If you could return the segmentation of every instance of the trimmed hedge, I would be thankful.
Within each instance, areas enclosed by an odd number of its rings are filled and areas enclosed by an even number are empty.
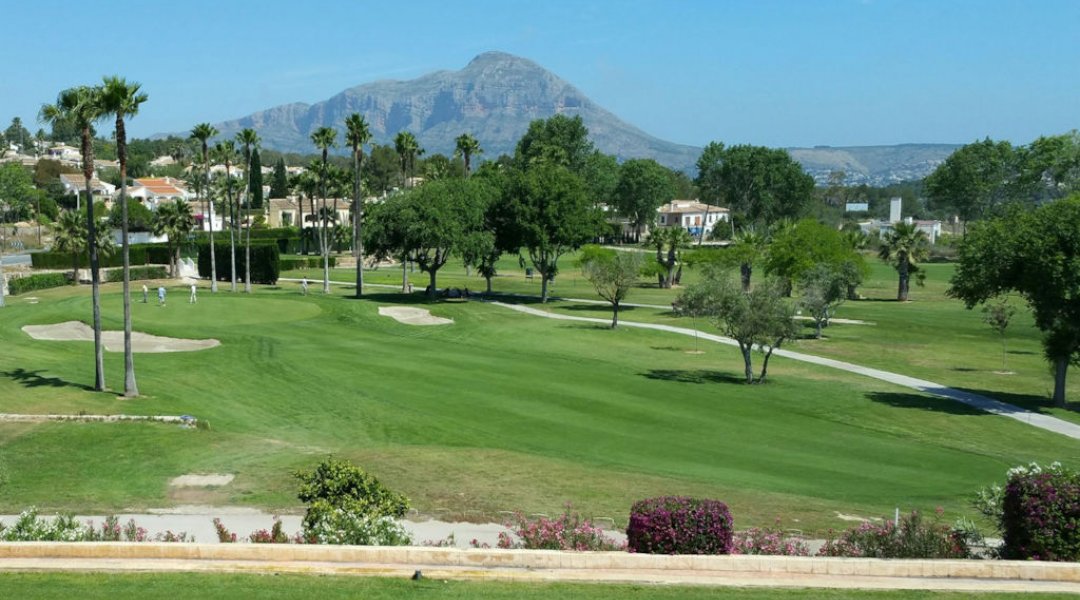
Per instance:
[[[18,278],[10,279],[8,284],[10,295],[17,295],[31,291],[59,287],[69,285],[71,281],[66,273],[45,273],[43,274],[36,274]]]
[[[1010,470],[1002,501],[1001,530],[1003,534],[1002,558],[1022,560],[1069,561],[1080,560],[1080,494],[1080,474],[1055,463],[1045,468],[1035,464]]]
[[[276,285],[280,272],[280,258],[277,244],[261,242],[257,244],[253,241],[251,245],[251,275],[253,283]],[[218,281],[225,281],[231,280],[230,246],[227,242],[223,243],[215,240],[216,266]],[[197,260],[199,275],[205,278],[211,277],[210,244],[201,242],[198,246],[198,256]],[[236,260],[237,258],[238,281],[242,279],[245,269],[244,261],[245,253],[243,245],[237,245]]]
[[[281,271],[285,271],[308,268],[322,268],[323,262],[321,256],[302,256],[298,257],[289,257],[280,259],[280,267]],[[329,256],[329,266],[333,269],[336,265],[336,256]]]
[[[164,264],[169,264],[168,248],[166,244],[156,243],[154,244],[146,244],[130,245],[129,252],[131,265]],[[31,253],[32,267],[36,269],[70,269],[73,263],[73,259],[70,253],[52,251]],[[123,265],[122,253],[118,245],[116,249],[109,257],[99,253],[99,263],[101,268],[119,267]],[[86,253],[79,257],[79,268],[89,268],[89,257]]]
[[[143,267],[132,267],[130,270],[130,280],[164,279],[168,278],[167,268],[163,266],[147,266]],[[106,272],[105,282],[121,282],[123,278],[123,270],[122,269],[112,269]]]
[[[642,500],[632,505],[627,532],[628,549],[632,552],[659,554],[729,554],[733,547],[733,521],[727,506],[722,501],[669,496]]]

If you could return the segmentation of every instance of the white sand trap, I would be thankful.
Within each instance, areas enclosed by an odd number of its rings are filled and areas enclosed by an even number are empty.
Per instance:
[[[182,352],[203,350],[219,346],[220,342],[215,339],[192,340],[164,337],[132,331],[132,352],[146,353]],[[93,328],[79,321],[69,321],[62,323],[47,325],[30,325],[22,327],[22,330],[33,338],[39,340],[66,341],[93,341]],[[102,339],[105,350],[112,352],[123,352],[123,331],[102,331]]]
[[[426,309],[411,307],[379,307],[378,311],[380,316],[388,316],[402,323],[412,325],[439,325],[452,324],[453,320],[434,316]]]
[[[170,487],[200,487],[223,486],[231,483],[235,476],[232,474],[186,474],[169,480]]]

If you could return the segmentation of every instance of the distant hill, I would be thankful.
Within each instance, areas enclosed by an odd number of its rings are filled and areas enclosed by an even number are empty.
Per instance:
[[[428,154],[453,154],[455,137],[467,131],[479,140],[487,159],[505,153],[510,155],[532,120],[560,114],[581,115],[597,148],[622,160],[633,158],[652,158],[669,167],[694,175],[701,148],[661,140],[622,120],[586,97],[580,90],[530,60],[500,52],[481,53],[460,71],[437,71],[409,81],[383,80],[352,87],[322,102],[285,104],[215,125],[225,137],[249,127],[258,131],[266,147],[285,152],[314,153],[309,134],[319,127],[330,126],[342,131],[345,116],[359,111],[368,120],[375,142],[389,145],[400,130],[412,131]],[[844,170],[849,184],[865,183],[880,184],[923,177],[959,146],[947,145],[907,144],[891,146],[790,148],[791,154],[820,182],[826,182],[830,171]]]
[[[846,176],[845,183],[849,185],[865,183],[872,185],[880,185],[924,178],[961,145],[951,144],[901,144],[888,146],[876,146],[789,148],[789,153],[821,184],[826,182],[830,173],[834,171],[843,171]]]

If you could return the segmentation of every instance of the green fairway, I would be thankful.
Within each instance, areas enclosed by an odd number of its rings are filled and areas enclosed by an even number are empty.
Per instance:
[[[409,597],[452,599],[551,599],[555,598],[592,599],[670,599],[727,598],[742,600],[783,600],[809,597],[830,600],[850,600],[869,598],[885,600],[952,599],[970,599],[974,600],[1034,598],[1045,600],[1070,597],[1064,594],[972,593],[951,593],[916,591],[891,591],[796,589],[758,589],[688,586],[646,586],[611,584],[592,584],[473,582],[426,580],[416,582],[402,579],[321,576],[200,574],[78,574],[56,573],[2,573],[0,577],[0,598],[81,598],[86,600],[137,597],[144,599],[205,598],[324,598],[329,600],[339,598],[387,599]]]
[[[623,525],[631,502],[652,495],[690,493],[729,501],[739,527],[766,524],[780,516],[786,526],[813,532],[845,525],[837,513],[877,516],[901,509],[944,507],[950,516],[969,512],[968,499],[976,488],[1003,479],[1006,468],[1031,461],[1077,463],[1080,450],[1072,440],[864,378],[777,359],[770,384],[748,387],[737,382],[739,362],[735,349],[712,345],[693,355],[691,338],[664,333],[550,321],[475,302],[425,305],[436,315],[455,319],[453,326],[407,326],[377,314],[378,307],[420,299],[380,293],[359,301],[346,298],[347,289],[301,297],[293,286],[258,288],[254,296],[203,293],[192,307],[179,287],[171,289],[169,306],[134,304],[135,329],[164,336],[221,339],[222,346],[201,352],[135,356],[143,399],[129,400],[86,390],[94,370],[89,343],[33,341],[19,327],[89,317],[89,289],[67,288],[37,293],[38,304],[16,297],[0,322],[0,392],[4,412],[192,414],[211,423],[209,432],[156,424],[0,423],[0,510],[15,511],[29,505],[84,512],[134,510],[180,504],[247,505],[276,510],[297,510],[290,470],[309,466],[328,452],[350,458],[411,497],[420,512],[452,518],[499,520],[500,511],[556,512],[569,500],[589,516],[608,516]],[[237,480],[222,489],[170,490],[166,481],[183,473],[234,472]],[[106,329],[120,329],[118,285],[104,287],[103,310]],[[107,379],[114,388],[122,382],[122,355],[106,353]]]

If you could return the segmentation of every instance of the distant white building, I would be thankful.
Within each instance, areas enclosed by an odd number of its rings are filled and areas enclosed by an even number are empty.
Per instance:
[[[152,210],[156,210],[160,203],[179,199],[187,201],[194,198],[195,194],[188,190],[184,182],[170,177],[161,178],[145,178],[135,179],[133,184],[128,188],[128,196],[139,200]]]
[[[85,178],[80,174],[69,174],[65,173],[59,175],[60,182],[63,187],[65,195],[75,195],[78,197],[77,206],[79,206],[86,193],[86,185]],[[116,193],[116,187],[106,182],[101,181],[95,177],[91,181],[91,192],[95,202],[100,201],[104,201],[107,208],[111,208],[113,195]]]
[[[699,236],[710,237],[715,226],[722,222],[727,223],[730,218],[730,211],[726,208],[706,204],[696,200],[684,200],[673,200],[661,206],[658,210],[657,223],[659,227],[682,227],[695,237]]]
[[[942,231],[942,222],[935,220],[915,220],[911,217],[901,219],[902,211],[902,198],[895,197],[890,200],[890,217],[888,221],[876,220],[867,221],[859,223],[860,230],[864,233],[869,234],[875,233],[879,236],[883,236],[893,231],[896,224],[902,221],[910,225],[915,225],[916,229],[925,233],[930,243],[935,244]]]

